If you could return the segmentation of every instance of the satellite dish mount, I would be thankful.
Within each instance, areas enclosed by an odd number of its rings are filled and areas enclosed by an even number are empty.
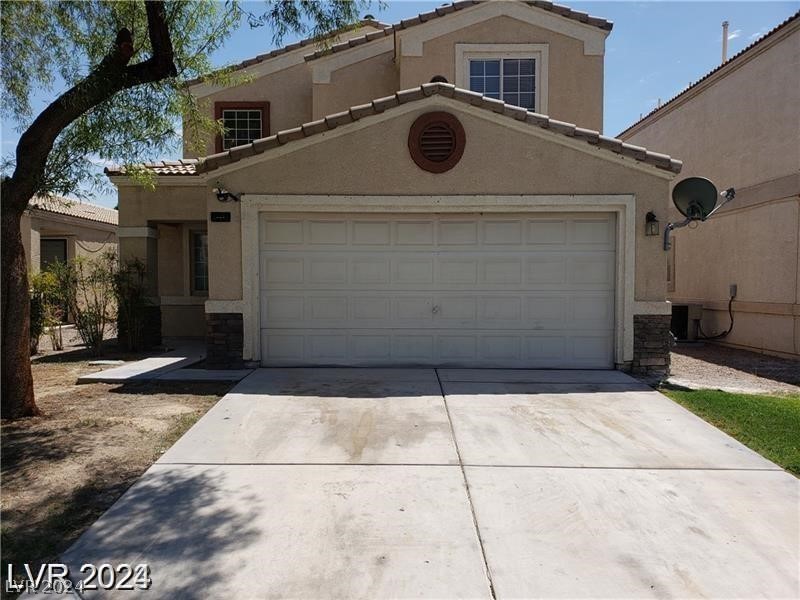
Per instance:
[[[710,180],[700,177],[690,177],[679,182],[672,191],[673,203],[685,218],[682,222],[668,223],[664,232],[664,251],[669,250],[671,246],[670,235],[672,230],[684,227],[695,221],[705,221],[721,208],[735,197],[735,190],[731,187],[720,193]],[[718,203],[720,196],[722,201]]]

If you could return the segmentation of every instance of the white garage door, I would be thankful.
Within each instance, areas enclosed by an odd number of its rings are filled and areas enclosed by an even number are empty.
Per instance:
[[[430,365],[498,367],[605,368],[613,367],[615,251],[614,215],[601,213],[564,214],[504,215],[263,214],[260,224],[260,294],[262,357],[264,365]]]

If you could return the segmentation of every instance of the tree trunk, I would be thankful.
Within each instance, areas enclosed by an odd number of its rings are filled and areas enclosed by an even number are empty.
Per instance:
[[[164,2],[152,0],[145,3],[149,37],[153,54],[142,62],[129,65],[134,49],[131,32],[125,28],[118,30],[112,49],[90,73],[46,107],[20,137],[16,150],[16,163],[13,175],[2,181],[2,232],[2,356],[2,396],[0,412],[3,418],[16,418],[40,414],[34,399],[30,357],[30,307],[26,260],[21,237],[20,220],[31,198],[40,191],[50,152],[58,135],[83,114],[114,96],[118,91],[176,76],[177,71]]]
[[[1,216],[2,256],[2,341],[2,396],[0,406],[0,416],[11,419],[41,414],[34,399],[30,357],[30,309],[26,257],[22,241],[20,224],[21,214],[8,209],[8,204],[3,211]],[[8,202],[4,192],[3,204]]]

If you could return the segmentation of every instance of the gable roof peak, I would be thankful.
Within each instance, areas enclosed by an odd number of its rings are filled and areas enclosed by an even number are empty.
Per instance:
[[[404,19],[390,26],[384,27],[381,31],[373,32],[351,38],[343,42],[334,44],[327,48],[319,49],[307,55],[304,60],[310,61],[382,38],[392,35],[396,33],[460,11],[472,7],[493,2],[512,2],[547,11],[565,18],[577,21],[600,29],[609,32],[613,29],[613,22],[607,20],[582,11],[578,11],[561,4],[556,4],[549,0],[459,0],[438,7],[431,11],[418,14],[416,16]]]

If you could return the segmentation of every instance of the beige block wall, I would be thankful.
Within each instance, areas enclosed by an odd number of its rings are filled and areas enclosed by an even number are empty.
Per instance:
[[[455,46],[460,43],[475,44],[549,44],[548,112],[553,118],[574,123],[583,127],[602,131],[603,122],[603,56],[584,56],[584,43],[579,40],[505,16],[500,16],[453,32],[425,42],[422,57],[403,56],[400,65],[400,89],[408,89],[430,81],[434,75],[442,75],[451,83],[456,83],[456,69]]]
[[[433,103],[416,110],[344,135],[327,139],[290,153],[267,160],[261,158],[237,171],[218,176],[228,188],[247,194],[351,194],[355,195],[566,194],[634,194],[636,198],[636,268],[635,299],[649,301],[663,301],[666,293],[666,255],[661,248],[661,237],[643,237],[645,213],[652,210],[661,217],[667,212],[669,182],[648,167],[643,171],[601,158],[607,152],[586,145],[588,152],[579,151],[515,129],[514,124],[500,125],[482,117],[456,110],[450,105]],[[437,175],[422,171],[411,160],[407,146],[408,130],[414,118],[430,110],[447,110],[458,115],[466,131],[467,143],[461,162],[450,171]],[[233,290],[241,294],[240,234],[236,226],[219,230],[226,246],[223,253],[211,252],[212,298],[230,298]],[[226,282],[222,291],[212,282],[216,279]],[[217,237],[216,228],[211,224],[210,241]]]
[[[737,198],[710,220],[693,229],[678,230],[675,235],[676,282],[673,301],[698,301],[705,305],[703,327],[708,335],[728,328],[727,304],[730,284],[737,283],[738,293],[734,306],[736,325],[724,343],[775,353],[800,356],[800,175],[800,116],[800,20],[779,35],[760,46],[747,61],[735,61],[653,119],[649,119],[624,136],[630,142],[672,154],[684,160],[682,177],[698,175],[710,178],[719,188],[736,187]],[[683,217],[672,207],[669,217],[674,221]]]

